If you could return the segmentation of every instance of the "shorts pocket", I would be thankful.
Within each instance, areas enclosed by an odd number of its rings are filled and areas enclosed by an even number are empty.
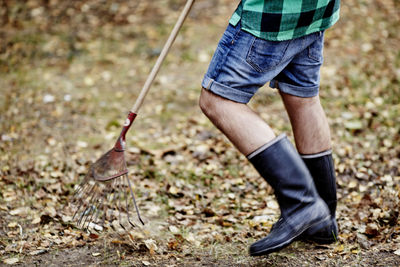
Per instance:
[[[219,74],[220,70],[226,59],[226,56],[228,52],[228,49],[221,44],[220,43],[217,47],[216,51],[215,51],[212,59],[209,66],[207,73],[210,77],[210,78],[215,79]]]
[[[269,41],[255,37],[251,45],[250,49],[246,58],[247,63],[251,65],[253,68],[259,72],[266,72],[280,64],[284,56],[289,45],[290,41]]]
[[[219,42],[216,50],[210,63],[209,68],[207,72],[209,76],[213,79],[217,78],[223,65],[224,65],[227,57],[231,50],[235,42],[239,37],[239,36],[241,32],[239,25],[234,28],[231,25],[227,28],[231,30],[229,31],[225,31]]]
[[[318,32],[319,38],[311,44],[308,48],[308,57],[313,60],[319,63],[322,63],[323,59],[323,47],[324,43],[323,32]]]

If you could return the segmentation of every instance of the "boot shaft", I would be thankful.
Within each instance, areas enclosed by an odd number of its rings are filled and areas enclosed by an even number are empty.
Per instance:
[[[285,135],[281,135],[276,138],[259,149],[249,155],[248,158],[262,177],[271,185],[275,192],[276,197],[280,207],[282,216],[287,217],[306,206],[314,203],[319,197],[311,176],[305,164],[296,150]]]
[[[273,188],[279,204],[281,212],[281,216],[277,223],[273,226],[268,236],[252,244],[250,248],[250,254],[254,256],[267,254],[280,249],[289,244],[302,234],[312,228],[329,227],[331,217],[327,206],[318,194],[311,176],[305,164],[298,153],[289,141],[285,135],[281,135],[249,155],[248,158],[260,174]]]
[[[315,184],[318,193],[328,206],[332,216],[335,217],[336,205],[337,207],[336,178],[334,164],[332,156],[332,151],[328,150],[317,154],[309,155],[301,155],[302,158],[307,167],[310,172]]]

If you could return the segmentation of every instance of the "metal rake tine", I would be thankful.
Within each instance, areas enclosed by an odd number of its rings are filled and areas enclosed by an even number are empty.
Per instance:
[[[118,184],[118,208],[119,216],[118,214],[119,219],[119,223],[121,227],[125,230],[127,229],[123,226],[121,218],[121,180],[118,178],[119,179]]]
[[[107,204],[111,205],[114,201],[115,199],[115,184],[116,184],[115,180],[116,179],[112,180],[111,184],[108,188],[110,193],[106,195],[107,200]],[[102,224],[104,225],[107,218],[107,209],[106,205],[103,205],[103,220]],[[112,193],[113,191],[114,191],[113,195]],[[112,196],[110,195],[112,194]]]
[[[132,197],[133,201],[136,211],[136,212],[138,216],[139,221],[143,224],[141,225],[145,225],[142,219],[141,218],[139,210],[137,206],[133,191],[129,178],[127,176],[128,186],[129,184],[130,193]]]
[[[88,183],[84,183],[82,182],[75,191],[73,196],[73,200],[76,200],[80,197],[78,196],[83,194],[82,193],[86,191],[91,185]]]
[[[93,212],[92,209],[93,211],[92,205],[88,206],[82,214],[78,222],[78,226],[82,229],[86,228],[85,227],[86,222],[88,218],[91,214]],[[91,202],[93,198],[94,197],[92,197]]]
[[[87,221],[87,219],[91,216],[93,204],[92,206],[93,201],[94,202],[96,202],[97,197],[97,193],[93,193],[92,197],[85,212],[83,213],[85,213],[82,219],[84,218],[83,222],[81,226],[82,229],[85,229],[85,225]]]
[[[110,203],[114,202],[115,198],[115,192],[117,192],[117,190],[115,189],[117,185],[117,180],[115,179],[111,181],[113,182],[112,183],[109,189],[108,189],[110,192],[111,193],[107,195],[107,199]]]
[[[96,208],[96,206],[91,204],[92,203],[97,203],[98,197],[99,199],[98,194],[98,192],[95,192],[93,197],[94,199],[94,202],[90,201],[90,205],[91,203],[89,210],[90,208],[89,214],[86,216],[84,221],[82,225],[82,228],[86,228],[85,227],[86,222],[90,215],[90,218],[88,222],[88,226],[90,222],[90,221],[94,214],[96,209],[95,208],[92,212],[91,210],[93,206],[94,207]],[[95,199],[94,196],[95,196],[96,196]]]
[[[88,208],[86,208],[82,213],[82,214],[78,222],[78,226],[79,226],[83,218],[86,214]],[[91,196],[90,199],[89,204],[90,204],[95,194],[96,193],[92,193],[94,188],[95,186],[96,188],[96,183],[92,188],[89,194]],[[89,206],[87,205],[86,204],[85,202],[85,205],[86,206]],[[90,212],[90,207],[89,209],[89,214]]]
[[[131,222],[129,212],[130,211],[129,206],[129,202],[127,192],[127,190],[124,190],[125,197],[126,203],[126,209],[128,221],[129,223],[133,228],[137,226]],[[124,175],[126,181],[128,179],[128,176],[126,175]],[[128,183],[126,182],[126,185],[129,187]]]
[[[96,222],[98,218],[98,216],[100,212],[99,213],[99,209],[103,204],[104,198],[102,197],[100,197],[100,201],[98,206],[96,208],[95,214],[96,213],[94,220],[92,221],[95,222]],[[87,229],[89,227],[89,223],[88,225]],[[95,228],[93,229],[96,231],[97,231]]]
[[[81,223],[85,216],[89,213],[90,213],[90,206],[86,203],[84,203],[84,208],[77,222],[77,226],[80,228],[82,228],[82,227]],[[90,201],[92,200],[94,194],[93,194],[89,197],[91,198]]]
[[[98,214],[98,209],[101,204],[100,200],[102,199],[100,195],[99,194],[95,201],[96,205],[94,207],[93,213],[92,213],[85,230],[88,230],[90,223],[93,222],[93,217],[97,218],[96,217],[95,214]]]
[[[83,208],[83,215],[84,215],[86,203],[86,200],[85,195],[91,195],[96,184],[93,184],[89,190],[86,190],[85,194],[82,194],[80,198],[79,199],[79,203],[80,203],[77,210],[75,212],[73,218],[74,219],[75,217],[81,209],[82,206]],[[90,192],[89,193],[89,194],[86,193]],[[79,221],[80,223],[80,220],[78,220]],[[79,227],[79,222],[78,224]]]
[[[86,184],[82,186],[81,184],[77,186],[79,187],[75,189],[73,195],[73,199],[75,199],[80,192],[81,190],[82,192],[82,189]]]
[[[86,180],[85,178],[78,186],[78,188],[74,191],[74,195],[73,195],[74,197],[78,195],[79,195],[80,192],[85,190],[82,188],[86,188],[89,184]]]
[[[102,209],[103,208],[102,223],[102,225],[105,225],[106,215],[107,217],[106,210],[106,205],[103,205]]]
[[[84,204],[84,201],[82,197],[80,199],[79,197],[79,202],[78,207],[75,212],[72,218],[73,221],[75,217],[78,213],[78,212],[81,208],[82,204]],[[94,184],[93,183],[91,190],[90,188],[90,192],[92,191],[94,186],[96,185]],[[86,187],[88,188],[91,186]]]
[[[117,192],[116,188],[117,186],[117,182],[115,178],[113,181],[112,189],[113,191],[112,202],[111,200],[110,205],[114,205],[113,204],[117,197],[117,193],[115,192]]]

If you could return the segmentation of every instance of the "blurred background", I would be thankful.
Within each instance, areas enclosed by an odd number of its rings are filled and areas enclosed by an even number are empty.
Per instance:
[[[143,215],[149,223],[142,231],[121,232],[110,229],[100,234],[90,234],[79,230],[69,222],[70,212],[62,207],[71,199],[74,185],[84,176],[90,164],[111,147],[119,134],[123,122],[164,44],[185,2],[181,0],[129,1],[117,0],[88,0],[72,1],[50,0],[0,0],[0,262],[30,265],[46,262],[56,264],[103,264],[172,265],[199,264],[210,265],[271,264],[344,266],[371,265],[399,266],[400,258],[400,230],[399,221],[400,199],[400,2],[395,0],[342,0],[341,19],[325,35],[324,65],[321,71],[321,98],[332,128],[334,156],[336,166],[339,203],[337,216],[341,234],[337,243],[326,246],[297,242],[288,248],[265,259],[247,258],[247,247],[253,241],[265,235],[279,215],[271,189],[257,174],[247,162],[209,122],[201,113],[197,105],[201,81],[218,41],[239,1],[221,0],[197,0],[167,58],[127,138],[128,152],[128,167]],[[292,138],[290,125],[277,91],[264,86],[249,104],[279,133],[285,132]]]

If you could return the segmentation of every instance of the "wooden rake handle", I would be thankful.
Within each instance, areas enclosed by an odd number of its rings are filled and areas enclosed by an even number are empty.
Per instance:
[[[163,62],[178,33],[190,10],[195,0],[188,0],[177,21],[171,33],[160,54],[146,81],[135,103],[131,109],[131,113],[137,114],[144,101],[144,100]]]

